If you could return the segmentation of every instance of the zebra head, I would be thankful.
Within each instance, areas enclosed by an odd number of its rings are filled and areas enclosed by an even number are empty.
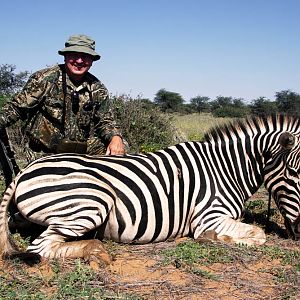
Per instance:
[[[284,219],[286,229],[289,236],[296,240],[300,239],[300,135],[287,132],[283,132],[279,137],[278,142],[278,150],[265,168],[265,183],[266,187],[272,195]]]

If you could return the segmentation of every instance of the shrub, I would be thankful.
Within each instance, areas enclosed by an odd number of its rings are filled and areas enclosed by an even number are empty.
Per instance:
[[[117,97],[118,96],[111,97],[114,113],[122,129],[123,135],[130,147],[130,153],[139,152],[148,152],[157,150],[165,147],[180,141],[180,138],[171,122],[172,116],[162,113],[158,107],[149,105],[149,103],[139,99],[133,99],[125,95]]]

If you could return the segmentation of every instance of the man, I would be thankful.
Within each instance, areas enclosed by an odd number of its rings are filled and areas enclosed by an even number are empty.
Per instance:
[[[67,41],[64,48],[57,53],[64,56],[65,63],[41,70],[33,74],[29,79],[22,91],[3,107],[0,116],[0,130],[9,126],[19,120],[25,121],[24,132],[28,138],[29,147],[33,152],[52,153],[84,153],[92,155],[108,154],[113,155],[120,155],[125,153],[123,140],[121,134],[120,128],[115,121],[109,105],[108,90],[97,78],[88,72],[94,61],[100,60],[100,55],[95,52],[95,41],[85,35],[73,35]],[[11,229],[27,229],[28,224],[16,211],[15,207],[11,207],[11,216],[10,225]]]
[[[67,152],[84,153],[94,155],[108,154],[115,155],[124,154],[125,150],[120,128],[117,124],[111,111],[106,87],[94,76],[88,72],[94,61],[100,60],[100,55],[95,52],[95,41],[85,35],[73,35],[67,41],[64,48],[57,53],[64,56],[64,64],[57,65],[37,72],[32,75],[21,92],[3,107],[0,116],[0,129],[7,127],[19,120],[25,121],[25,133],[29,140],[29,147],[32,151],[48,153],[63,153]]]

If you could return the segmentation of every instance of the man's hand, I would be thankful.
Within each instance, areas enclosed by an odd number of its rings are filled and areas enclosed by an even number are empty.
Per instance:
[[[125,147],[121,137],[119,136],[113,136],[108,146],[106,151],[106,155],[121,155],[125,154]]]

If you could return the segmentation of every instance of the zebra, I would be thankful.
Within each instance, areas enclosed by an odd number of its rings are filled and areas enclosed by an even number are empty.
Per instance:
[[[43,157],[30,164],[19,173],[5,192],[0,207],[0,252],[5,258],[19,253],[10,236],[8,224],[8,207],[11,201],[15,202],[20,213],[31,222],[46,226],[45,230],[28,246],[27,253],[48,258],[88,258],[95,257],[108,263],[110,259],[101,242],[102,238],[122,243],[149,243],[160,242],[188,236],[198,241],[207,238],[233,243],[241,243],[249,245],[262,245],[267,239],[262,227],[241,222],[246,201],[264,184],[273,197],[285,221],[286,227],[291,236],[296,239],[300,239],[300,117],[278,115],[264,117],[250,117],[232,122],[210,130],[201,142],[184,142],[148,154],[127,154],[123,156],[93,156],[74,154],[59,154]],[[94,229],[98,230],[98,239],[84,240],[82,235]]]

